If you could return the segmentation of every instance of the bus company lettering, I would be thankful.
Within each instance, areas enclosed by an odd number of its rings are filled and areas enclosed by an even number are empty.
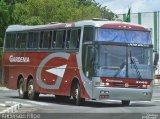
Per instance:
[[[22,62],[26,63],[30,62],[30,61],[29,57],[14,57],[12,54],[9,58],[9,61],[12,62]]]
[[[123,83],[123,81],[121,80],[116,80],[106,79],[106,82],[114,82]]]

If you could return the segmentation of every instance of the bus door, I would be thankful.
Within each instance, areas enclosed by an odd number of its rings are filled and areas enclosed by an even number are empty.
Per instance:
[[[95,55],[94,50],[94,46],[92,45],[88,45],[86,46],[85,59],[85,65],[84,63],[85,67],[84,65],[85,68],[84,69],[85,75],[89,81],[90,83],[89,87],[90,91],[90,93],[91,91],[93,96],[93,85],[92,81],[93,83],[92,78],[94,74],[94,62],[95,56],[94,58]]]

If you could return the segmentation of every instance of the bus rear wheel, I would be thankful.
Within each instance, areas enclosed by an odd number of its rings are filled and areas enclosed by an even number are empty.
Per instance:
[[[19,98],[23,99],[27,98],[27,91],[25,91],[25,83],[23,78],[21,78],[18,83],[18,90]]]
[[[74,89],[74,91],[73,98],[77,106],[78,105],[82,105],[85,101],[85,99],[83,98],[81,98],[81,94],[80,87],[79,83],[76,83],[76,84],[73,89]]]
[[[130,101],[128,100],[122,100],[122,105],[125,106],[129,106],[130,105]]]
[[[32,78],[30,81],[29,79],[28,86],[28,98],[31,100],[37,100],[39,96],[39,93],[35,91],[34,82]]]

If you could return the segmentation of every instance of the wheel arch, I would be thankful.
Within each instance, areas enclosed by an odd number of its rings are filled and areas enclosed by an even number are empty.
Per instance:
[[[20,74],[17,79],[17,90],[19,87],[19,81],[23,78],[24,81],[24,76],[21,74]]]
[[[26,84],[26,88],[28,88],[28,84],[30,80],[33,80],[33,77],[31,73],[30,76],[29,74],[27,80]]]
[[[74,93],[73,89],[75,84],[78,83],[80,85],[80,81],[79,81],[78,77],[74,77],[71,82],[70,90],[70,94],[72,97]],[[80,87],[81,87],[82,86],[80,86]]]

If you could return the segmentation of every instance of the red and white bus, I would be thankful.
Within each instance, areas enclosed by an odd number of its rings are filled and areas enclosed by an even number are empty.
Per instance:
[[[58,23],[43,25],[32,26],[12,25],[7,28],[5,38],[3,54],[3,81],[6,87],[10,89],[18,89],[19,97],[22,98],[37,99],[40,94],[53,94],[57,97],[63,97],[68,98],[72,96],[78,106],[86,99],[93,100],[121,100],[123,105],[129,105],[131,101],[150,101],[152,96],[153,65],[153,46],[151,40],[151,33],[149,29],[143,26],[119,21],[113,21],[99,20],[88,20],[71,23]]]

